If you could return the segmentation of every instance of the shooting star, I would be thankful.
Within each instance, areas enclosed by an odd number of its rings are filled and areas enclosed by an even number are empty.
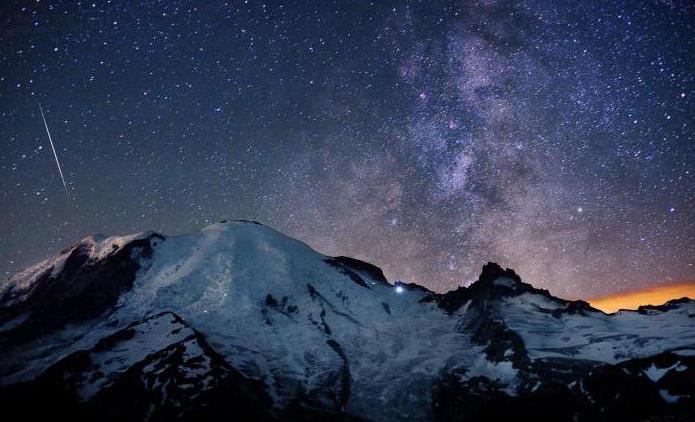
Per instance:
[[[64,177],[60,163],[57,154],[45,117],[40,102],[39,107],[41,114],[52,150],[57,166],[60,176],[62,182],[65,190],[66,195],[70,200],[70,197]]]

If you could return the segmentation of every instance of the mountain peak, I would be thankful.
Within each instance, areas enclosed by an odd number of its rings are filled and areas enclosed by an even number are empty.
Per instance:
[[[97,236],[83,240],[60,255],[31,268],[0,287],[0,408],[25,409],[39,397],[59,397],[58,411],[75,420],[74,412],[109,412],[113,409],[132,409],[122,403],[156,403],[137,408],[124,419],[138,420],[152,408],[152,419],[169,420],[169,415],[196,415],[199,408],[218,418],[191,417],[187,420],[220,420],[249,403],[254,415],[284,420],[403,420],[459,419],[499,420],[480,412],[496,411],[501,403],[534,404],[531,411],[548,406],[536,401],[540,395],[553,400],[571,397],[576,409],[590,408],[598,396],[585,381],[591,370],[602,366],[630,378],[605,395],[609,407],[617,395],[624,396],[637,381],[643,383],[639,402],[658,403],[691,394],[677,385],[692,374],[695,333],[691,328],[695,303],[673,301],[672,306],[623,315],[605,315],[583,302],[565,301],[522,281],[514,271],[489,261],[474,284],[440,295],[413,284],[389,283],[379,267],[350,257],[329,257],[270,227],[246,221],[217,222],[196,233],[167,237],[150,233],[107,238]],[[635,361],[668,352],[683,354],[658,361]],[[634,376],[615,366],[629,360],[636,365]],[[240,398],[231,410],[229,397]],[[592,413],[579,421],[597,420]]]
[[[211,228],[228,226],[237,225],[245,225],[247,224],[261,226],[265,226],[265,225],[255,220],[235,219],[231,220],[223,219],[215,223],[210,224],[202,229],[204,231]]]
[[[509,279],[516,282],[521,283],[521,279],[519,275],[512,269],[507,268],[503,269],[501,266],[494,262],[487,262],[483,267],[477,283],[487,283],[492,282],[498,279],[503,278]]]
[[[571,303],[562,299],[552,296],[548,290],[537,288],[530,284],[522,281],[520,276],[512,269],[502,267],[494,262],[488,262],[483,265],[479,279],[466,287],[461,287],[443,294],[428,296],[425,301],[436,301],[440,307],[451,314],[463,306],[467,301],[474,300],[479,303],[520,295],[526,293],[536,294],[560,303]],[[581,301],[572,302],[579,308],[583,309],[589,306],[582,306]]]

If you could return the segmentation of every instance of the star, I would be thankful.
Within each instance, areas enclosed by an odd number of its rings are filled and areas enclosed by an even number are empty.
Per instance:
[[[296,238],[327,255],[355,257],[380,266],[388,279],[414,282],[436,291],[447,291],[477,278],[481,261],[496,261],[559,297],[584,298],[652,286],[666,280],[695,280],[690,245],[695,244],[695,143],[691,124],[695,109],[690,94],[695,29],[689,24],[692,10],[654,1],[626,12],[623,4],[595,0],[558,4],[531,2],[436,2],[362,2],[330,4],[233,2],[217,7],[176,7],[142,2],[135,4],[69,2],[10,4],[4,10],[4,29],[13,34],[0,45],[2,109],[0,123],[0,273],[11,274],[51,255],[90,232],[118,234],[151,230],[174,235],[200,230],[205,224],[223,219],[254,219]],[[43,104],[64,172],[65,186],[56,171],[36,103]],[[64,202],[65,189],[70,192],[71,206]],[[80,27],[71,16],[91,24]]]

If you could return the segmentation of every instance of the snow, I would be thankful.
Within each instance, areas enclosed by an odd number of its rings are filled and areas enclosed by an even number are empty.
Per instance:
[[[492,362],[485,358],[482,348],[478,348],[478,358],[465,368],[464,374],[462,380],[468,380],[472,378],[481,376],[486,377],[491,380],[504,384],[503,390],[512,395],[516,394],[516,378],[518,374],[518,370],[513,367],[513,363],[509,361],[497,362]]]
[[[122,236],[114,236],[106,238],[101,235],[90,236],[82,240],[82,243],[90,243],[89,256],[91,260],[99,260],[103,259],[108,255],[116,254],[124,246],[136,240],[146,239],[156,233],[151,231],[147,231],[130,235]]]
[[[209,344],[233,366],[247,375],[265,381],[279,405],[306,391],[342,388],[332,375],[347,364],[353,386],[346,411],[364,418],[386,420],[431,419],[431,391],[441,372],[454,368],[466,368],[465,377],[484,376],[498,381],[510,395],[518,388],[518,372],[510,362],[489,362],[480,346],[472,344],[469,333],[461,329],[461,321],[467,317],[473,301],[469,301],[451,316],[432,302],[420,302],[429,292],[405,289],[372,280],[368,273],[360,272],[368,287],[358,284],[307,245],[265,226],[247,222],[231,222],[211,225],[200,232],[185,236],[169,237],[153,245],[153,259],[139,271],[132,290],[121,296],[116,311],[106,319],[74,326],[22,348],[15,355],[33,364],[1,379],[0,384],[29,378],[58,359],[75,351],[91,349],[98,340],[125,327],[130,322],[163,312],[174,312],[196,330],[204,334]],[[680,353],[692,353],[695,333],[689,314],[695,314],[692,304],[683,304],[672,311],[646,316],[633,311],[609,316],[598,311],[582,314],[556,313],[566,308],[562,302],[540,294],[530,293],[500,297],[491,306],[497,317],[522,337],[531,358],[568,357],[611,362],[678,349]],[[153,352],[193,334],[186,328],[173,335],[175,323],[164,321],[157,328],[141,326],[133,340],[107,353],[90,356],[106,377],[85,381],[80,390],[81,397],[90,397],[116,374]],[[0,288],[0,294],[7,290],[29,293],[38,273],[58,268],[65,254],[34,266]],[[95,237],[82,240],[97,261],[150,232],[131,236],[106,238]],[[208,362],[200,368],[188,368],[190,377],[204,379]],[[186,342],[186,355],[199,356],[198,344]],[[493,282],[507,286],[515,281],[501,277]],[[342,353],[327,343],[336,341]]]
[[[111,382],[117,374],[121,374],[136,363],[142,361],[150,354],[166,348],[172,344],[180,342],[194,335],[192,330],[176,321],[171,314],[164,314],[158,317],[148,320],[132,328],[133,336],[107,349],[89,354],[92,364],[91,373],[92,377],[86,379],[78,388],[78,393],[83,400],[87,400],[93,396],[105,385]]]
[[[653,382],[658,382],[665,375],[672,370],[679,372],[685,371],[688,368],[679,361],[668,367],[662,368],[658,367],[654,364],[642,372]]]
[[[362,272],[369,288],[360,285],[324,261],[326,257],[302,243],[264,226],[240,221],[214,225],[192,235],[168,238],[153,247],[154,259],[138,273],[132,290],[121,297],[116,311],[103,323],[73,327],[70,335],[55,337],[56,350],[35,361],[37,367],[48,365],[60,355],[92,347],[97,340],[123,327],[124,323],[166,311],[174,312],[197,330],[205,334],[208,341],[231,365],[252,377],[265,380],[273,397],[289,400],[301,392],[328,383],[337,390],[341,385],[329,376],[345,364],[342,357],[326,342],[334,339],[347,357],[353,388],[347,410],[368,417],[382,416],[384,402],[397,403],[388,418],[424,418],[431,409],[429,392],[441,371],[449,365],[451,357],[460,362],[473,358],[469,336],[456,330],[457,322],[432,303],[418,303],[428,292],[411,289],[395,295],[393,286],[377,283]],[[143,353],[127,349],[108,365],[94,357],[106,373],[117,373],[147,352],[163,346],[152,338],[140,344]],[[120,240],[94,240],[96,254],[104,248],[122,247]],[[104,380],[84,384],[80,393],[89,398]],[[269,294],[285,308],[265,305]],[[40,355],[37,347],[24,353],[25,358]],[[32,372],[19,372],[16,376],[29,377]],[[71,342],[66,339],[76,337],[80,340]]]
[[[679,399],[682,396],[675,395],[671,395],[668,391],[664,389],[660,389],[659,392],[660,396],[668,403],[677,403]]]
[[[493,281],[494,285],[499,286],[507,287],[511,288],[515,288],[517,284],[517,282],[509,278],[505,277],[502,277],[498,278]]]
[[[68,251],[57,256],[45,260],[18,273],[3,281],[0,281],[0,296],[4,299],[0,305],[2,307],[8,307],[22,301],[32,290],[38,280],[46,273],[55,270],[62,270],[65,261],[69,255]]]
[[[0,298],[4,299],[0,305],[0,307],[9,307],[26,299],[32,292],[38,280],[48,273],[50,277],[56,278],[63,269],[68,258],[75,249],[80,248],[88,252],[89,259],[93,261],[101,260],[108,256],[119,252],[123,246],[137,240],[144,239],[155,233],[152,232],[143,232],[130,235],[107,237],[100,235],[94,235],[86,237],[79,242],[66,249],[57,256],[49,258],[18,273],[5,280],[0,281]]]
[[[651,356],[666,351],[682,354],[692,353],[695,343],[695,328],[689,315],[695,314],[695,304],[692,302],[680,304],[668,312],[659,312],[649,315],[629,311],[608,315],[598,311],[585,313],[562,313],[558,316],[543,312],[536,312],[539,308],[549,310],[562,310],[565,306],[542,295],[533,293],[526,293],[500,301],[498,306],[500,314],[507,326],[515,331],[522,337],[531,358],[566,357],[612,363],[617,363],[629,358]]]
[[[677,363],[669,367],[664,368],[660,368],[653,364],[650,367],[643,371],[646,376],[654,382],[658,382],[663,376],[678,365]]]

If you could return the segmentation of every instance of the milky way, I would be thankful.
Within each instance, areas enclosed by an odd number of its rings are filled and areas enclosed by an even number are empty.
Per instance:
[[[695,10],[678,2],[533,1],[429,2],[169,2],[163,3],[89,2],[3,2],[0,14],[0,269],[4,275],[17,271],[89,233],[117,234],[152,229],[168,234],[186,233],[221,219],[247,218],[264,222],[328,254],[354,256],[381,266],[391,280],[402,279],[442,291],[473,281],[484,261],[492,260],[516,269],[526,280],[569,298],[588,297],[695,279],[695,155],[693,91],[695,60]],[[59,150],[71,199],[66,201],[46,140],[37,106],[40,101]]]

